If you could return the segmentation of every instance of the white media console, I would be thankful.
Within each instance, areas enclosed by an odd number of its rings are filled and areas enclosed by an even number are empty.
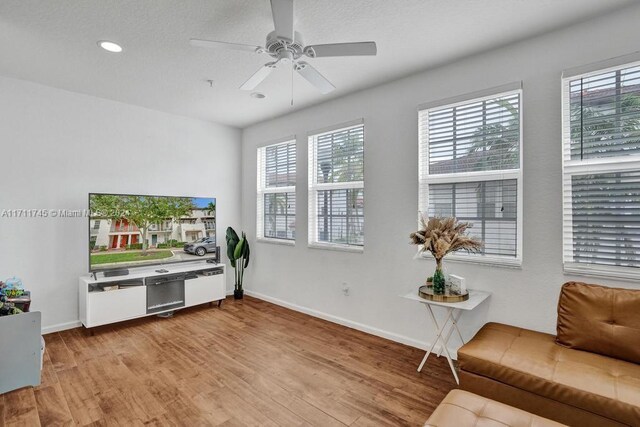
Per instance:
[[[80,320],[85,327],[89,328],[136,318],[166,313],[188,307],[217,301],[219,306],[226,296],[225,268],[223,264],[212,264],[204,262],[134,268],[129,275],[106,277],[101,273],[79,277],[79,304]]]

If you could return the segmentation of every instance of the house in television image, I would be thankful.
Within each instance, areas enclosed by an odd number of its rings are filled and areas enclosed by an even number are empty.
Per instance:
[[[182,242],[193,242],[205,237],[215,238],[216,233],[215,222],[215,213],[205,209],[193,209],[187,216],[176,219],[168,219],[158,223],[151,224],[148,229],[147,244],[149,248],[157,247],[157,245],[173,241]],[[92,218],[90,233],[92,248],[106,247],[110,249],[125,249],[129,246],[143,243],[139,227],[125,218],[114,220],[103,218]]]
[[[92,268],[97,265],[107,267],[120,262],[128,262],[143,263],[172,258],[178,260],[215,253],[216,241],[216,207],[214,198],[189,198],[105,195],[90,195],[91,212],[89,237],[90,241]],[[187,249],[188,244],[198,242],[195,247],[191,246]],[[203,246],[204,250],[197,250],[198,246]]]

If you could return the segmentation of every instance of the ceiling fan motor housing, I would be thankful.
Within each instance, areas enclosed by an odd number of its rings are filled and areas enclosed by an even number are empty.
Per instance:
[[[265,51],[271,56],[276,59],[294,61],[300,58],[304,52],[304,45],[301,34],[295,30],[294,35],[294,39],[293,41],[283,38],[277,37],[276,32],[272,31],[267,36],[265,46]]]

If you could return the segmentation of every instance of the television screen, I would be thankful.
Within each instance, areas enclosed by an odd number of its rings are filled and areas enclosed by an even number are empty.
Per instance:
[[[90,271],[97,271],[200,260],[216,257],[216,198],[208,198],[107,194],[90,193],[89,198],[89,209],[90,213],[89,232]]]

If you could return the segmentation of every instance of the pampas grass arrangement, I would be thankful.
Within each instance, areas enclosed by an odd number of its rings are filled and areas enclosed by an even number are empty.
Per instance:
[[[474,253],[479,252],[483,245],[483,241],[467,235],[467,230],[472,227],[472,224],[467,222],[460,222],[455,218],[451,217],[447,218],[434,217],[426,219],[422,214],[420,220],[420,229],[410,234],[411,243],[418,246],[420,253],[427,251],[431,253],[436,261],[436,269],[433,278],[434,293],[440,294],[444,293],[444,276],[442,270],[442,260],[447,254],[463,250],[469,252]]]

